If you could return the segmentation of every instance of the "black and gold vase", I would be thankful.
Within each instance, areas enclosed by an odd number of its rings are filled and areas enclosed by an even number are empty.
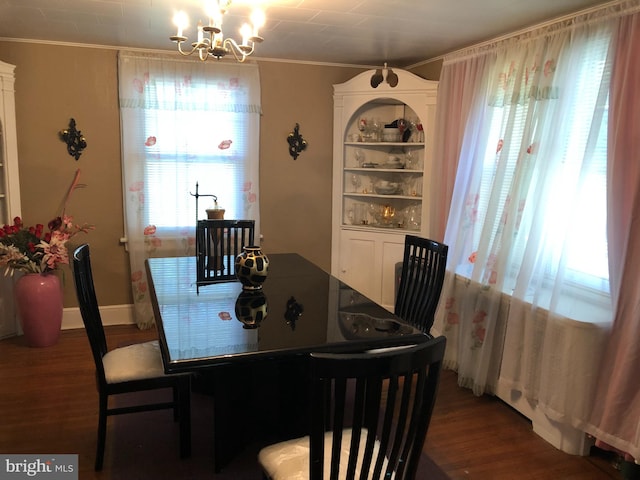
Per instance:
[[[238,279],[242,284],[244,290],[257,290],[262,288],[262,285],[267,278],[269,263],[268,257],[262,252],[260,246],[245,246],[242,253],[236,257],[235,264],[235,272]]]

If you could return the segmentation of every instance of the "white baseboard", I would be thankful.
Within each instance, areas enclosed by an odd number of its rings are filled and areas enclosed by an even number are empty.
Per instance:
[[[112,305],[100,307],[100,312],[103,324],[106,326],[111,325],[134,324],[133,305]],[[65,308],[63,312],[62,330],[71,329],[84,328],[79,308],[75,307],[73,308]]]

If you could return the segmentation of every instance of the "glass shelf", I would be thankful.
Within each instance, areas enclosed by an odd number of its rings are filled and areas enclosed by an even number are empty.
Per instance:
[[[404,195],[392,194],[390,195],[371,193],[346,192],[344,194],[345,196],[360,197],[367,197],[385,199],[395,199],[416,200],[421,201],[422,197],[418,195]]]
[[[376,142],[371,142],[349,141],[345,141],[343,145],[354,146],[362,146],[385,147],[424,147],[426,143],[422,142],[386,142],[382,141]]]
[[[414,126],[421,122],[417,114],[408,106],[399,102],[385,103],[379,100],[365,104],[350,119],[344,132],[342,167],[342,226],[349,229],[391,232],[420,231],[422,218],[425,153],[426,146],[422,132],[418,132]],[[398,119],[407,119],[407,128],[411,128],[411,135],[403,141],[382,141],[395,133],[384,126]],[[395,130],[396,137],[400,140],[401,131]],[[373,123],[377,126],[371,130]]]

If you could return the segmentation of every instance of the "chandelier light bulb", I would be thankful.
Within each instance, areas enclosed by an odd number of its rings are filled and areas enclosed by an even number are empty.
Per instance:
[[[246,23],[244,23],[240,29],[240,33],[242,37],[242,46],[248,46],[248,42],[250,41],[250,37],[252,36],[252,30],[250,25]]]
[[[174,24],[177,28],[177,36],[182,38],[184,30],[187,28],[189,22],[188,17],[184,11],[179,11],[174,14],[173,21]]]
[[[253,25],[253,37],[259,37],[259,29],[264,25],[266,20],[264,11],[261,9],[255,8],[250,17],[251,21]]]

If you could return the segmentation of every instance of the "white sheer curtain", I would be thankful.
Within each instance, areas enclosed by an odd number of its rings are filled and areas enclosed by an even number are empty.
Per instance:
[[[472,389],[476,395],[495,392],[499,375],[530,398],[556,411],[556,418],[566,412],[567,396],[585,394],[569,390],[577,384],[581,388],[592,384],[582,377],[571,383],[572,354],[556,325],[565,321],[585,322],[585,328],[596,328],[595,341],[602,343],[611,320],[606,254],[606,114],[610,68],[607,54],[612,30],[612,20],[598,20],[590,16],[538,30],[477,52],[485,61],[474,63],[482,71],[471,87],[478,92],[466,123],[444,242],[450,246],[447,276],[434,329],[448,336],[445,365],[458,371],[460,384]],[[470,58],[457,58],[450,63],[470,62]],[[510,339],[504,360],[505,336]]]
[[[492,63],[489,55],[474,54],[464,61],[457,61],[445,64],[441,73],[438,91],[438,108],[436,114],[434,157],[439,160],[433,163],[430,177],[432,182],[430,204],[430,239],[443,241],[460,153],[470,112],[477,110],[477,102],[482,102],[483,96],[479,93],[485,89],[487,80],[486,70]]]
[[[195,223],[197,218],[206,218],[205,209],[214,207],[210,197],[201,197],[198,212],[193,194],[198,182],[200,194],[216,195],[226,218],[256,219],[256,239],[259,239],[259,161],[260,80],[257,65],[181,60],[154,55],[132,54],[121,52],[119,56],[119,83],[126,235],[131,265],[131,277],[136,321],[140,328],[148,328],[155,323],[149,299],[144,260],[153,256],[181,256],[194,254]]]

